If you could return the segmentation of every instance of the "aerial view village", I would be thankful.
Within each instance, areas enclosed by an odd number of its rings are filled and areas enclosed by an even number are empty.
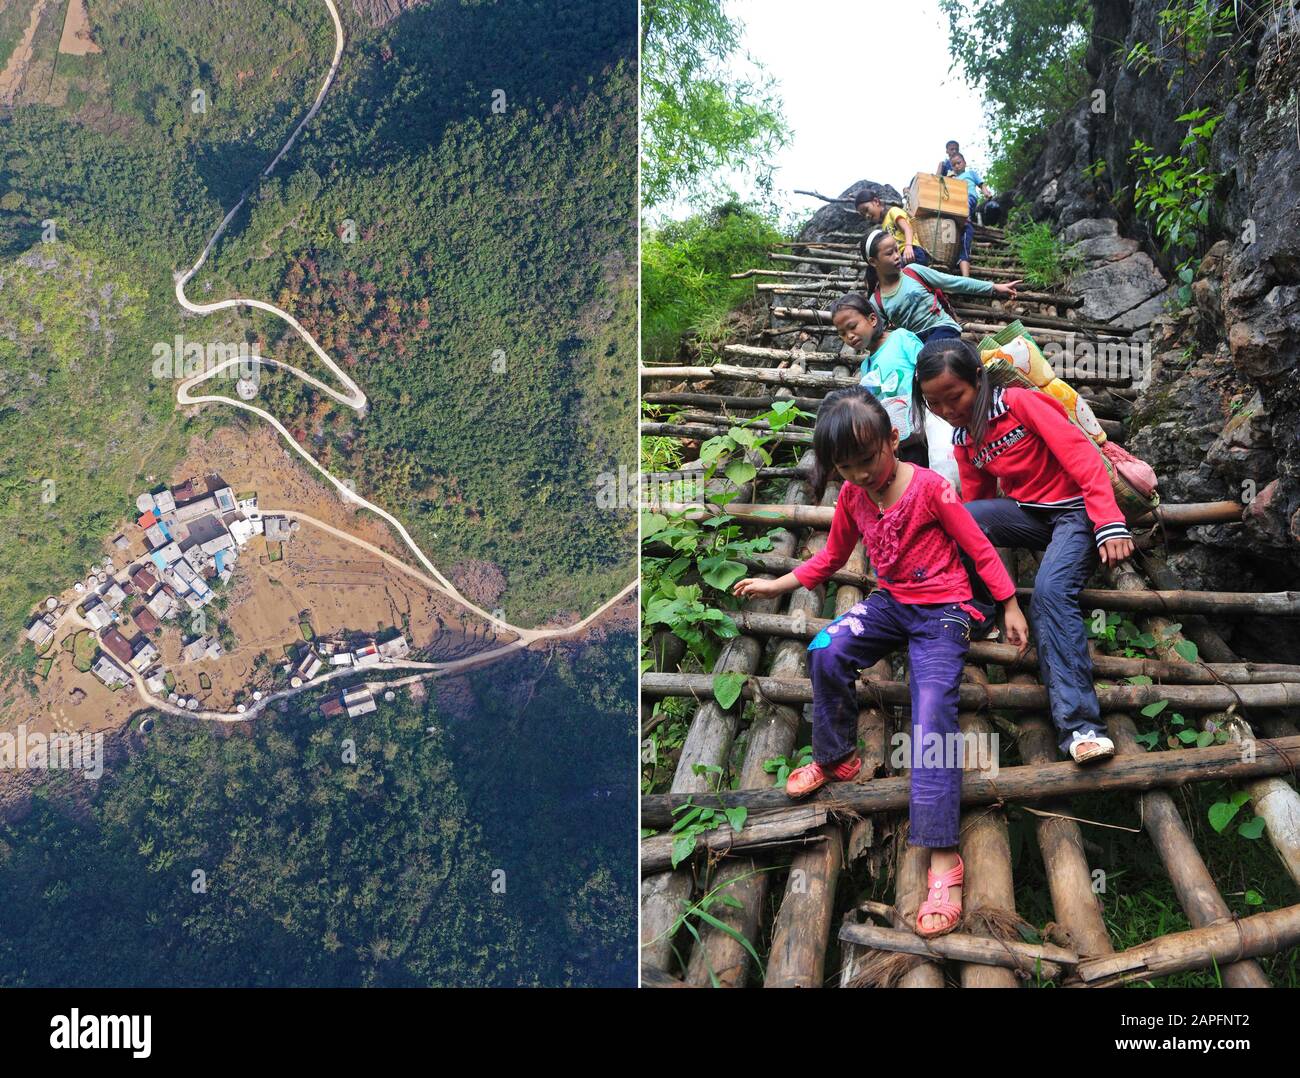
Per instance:
[[[81,703],[97,682],[110,692],[138,696],[129,706],[238,722],[324,679],[340,681],[340,688],[319,703],[322,716],[360,716],[378,708],[372,693],[343,673],[396,663],[417,667],[408,636],[393,625],[352,632],[339,628],[318,637],[306,608],[296,614],[296,639],[281,644],[274,660],[265,649],[241,667],[242,679],[233,681],[224,667],[233,632],[221,616],[237,593],[244,604],[252,588],[235,589],[243,565],[254,562],[267,574],[286,563],[286,553],[299,535],[300,523],[286,516],[259,512],[256,492],[238,494],[214,475],[138,495],[136,522],[112,540],[112,555],[59,595],[48,597],[27,628],[26,637],[41,657],[37,669],[52,690],[55,713]],[[283,581],[268,575],[257,584],[262,590],[285,590]]]

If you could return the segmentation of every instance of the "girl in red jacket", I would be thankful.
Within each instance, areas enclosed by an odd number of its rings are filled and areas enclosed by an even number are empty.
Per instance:
[[[962,883],[963,867],[957,852],[961,767],[952,749],[958,734],[958,690],[973,621],[984,617],[971,603],[971,583],[959,554],[964,549],[998,600],[1004,603],[1008,640],[1025,649],[1028,629],[1004,566],[947,481],[930,469],[897,460],[898,434],[882,405],[863,386],[828,393],[820,409],[814,432],[815,471],[813,484],[819,494],[834,471],[843,479],[826,545],[821,552],[779,579],[747,578],[734,585],[736,595],[773,597],[798,587],[817,588],[844,564],[861,538],[875,572],[879,589],[815,636],[808,650],[813,691],[813,763],[792,772],[785,787],[792,798],[808,795],[832,778],[848,782],[860,772],[862,762],[856,751],[859,706],[854,688],[858,673],[902,645],[907,644],[912,721],[909,843],[931,848],[930,893],[918,912],[917,930],[922,936],[940,935],[955,928],[961,909],[952,896]]]
[[[947,338],[929,343],[918,356],[914,386],[914,410],[921,417],[927,407],[955,427],[953,439],[964,504],[992,544],[1046,551],[1034,583],[1029,613],[1038,651],[1041,679],[1047,691],[1061,750],[1079,763],[1114,754],[1114,744],[1103,731],[1078,595],[1099,563],[1114,565],[1133,554],[1133,544],[1096,445],[1068,419],[1062,404],[1047,394],[1028,389],[994,387],[977,352],[969,343]],[[999,482],[1004,496],[996,496]]]

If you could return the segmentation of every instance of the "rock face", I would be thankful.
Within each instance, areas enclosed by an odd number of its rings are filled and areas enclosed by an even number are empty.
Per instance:
[[[1294,71],[1300,52],[1300,20],[1261,19],[1210,43],[1202,55],[1142,69],[1123,61],[1137,43],[1160,50],[1160,14],[1168,0],[1094,0],[1093,29],[1086,64],[1098,91],[1044,134],[1042,153],[1019,182],[1012,198],[1039,219],[1051,221],[1081,263],[1071,287],[1086,298],[1084,315],[1130,327],[1150,327],[1151,373],[1131,416],[1129,448],[1157,468],[1165,502],[1240,499],[1246,504],[1242,523],[1192,528],[1169,560],[1190,588],[1295,588],[1300,586],[1300,142],[1296,134],[1300,89]],[[1166,252],[1132,206],[1137,173],[1129,154],[1137,140],[1179,160],[1189,123],[1177,117],[1200,107],[1222,117],[1209,144],[1210,170],[1220,175],[1207,228],[1195,247]],[[1175,262],[1203,251],[1188,309],[1166,314]],[[1268,640],[1265,628],[1242,622],[1240,640]]]
[[[419,5],[423,0],[352,0],[352,6],[359,17],[372,27],[383,26],[403,12]]]
[[[862,234],[865,230],[865,219],[856,212],[853,201],[861,190],[880,194],[887,204],[904,202],[901,195],[893,186],[868,180],[860,180],[851,185],[839,197],[847,201],[827,204],[815,213],[799,232],[797,239],[810,241],[825,238],[830,232],[851,232]]]

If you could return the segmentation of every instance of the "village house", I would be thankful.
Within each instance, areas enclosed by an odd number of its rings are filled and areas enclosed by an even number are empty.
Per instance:
[[[37,650],[42,649],[54,635],[54,630],[49,619],[45,617],[38,617],[27,630],[27,639],[33,643]]]
[[[377,665],[380,661],[378,649],[372,641],[364,647],[358,650],[353,653],[353,665],[360,667],[367,667]]]
[[[365,689],[357,689],[344,695],[343,702],[349,718],[354,718],[377,710],[377,706],[370,692]]]
[[[110,688],[130,684],[130,677],[102,653],[92,667],[92,674]]]
[[[151,570],[143,565],[132,571],[130,578],[142,594],[148,594],[158,583],[157,578]]]
[[[309,648],[306,654],[297,669],[297,673],[302,677],[304,681],[310,680],[318,674],[322,667],[322,660]]]
[[[115,610],[122,605],[126,598],[126,594],[118,582],[114,579],[102,590],[101,595],[102,599],[111,609]]]
[[[287,518],[278,516],[264,517],[264,529],[267,542],[285,542],[291,540],[293,532],[297,530],[297,522],[292,522]]]
[[[130,661],[130,665],[139,672],[144,672],[159,658],[159,651],[153,643],[147,640],[137,641],[135,652]]]
[[[175,609],[175,601],[165,588],[160,587],[149,599],[147,603],[147,610],[159,619],[166,619],[172,616]]]
[[[121,662],[129,664],[133,656],[131,646],[124,636],[115,628],[109,628],[101,634],[100,641],[103,648]]]
[[[344,713],[344,706],[340,697],[331,697],[320,704],[320,711],[323,717],[330,718],[336,717]]]
[[[410,647],[404,635],[400,635],[378,646],[378,656],[385,661],[404,659],[409,655]]]
[[[103,629],[113,624],[113,615],[107,606],[97,598],[91,598],[83,608],[83,615],[92,628],[96,630]]]
[[[131,614],[133,620],[138,629],[144,632],[152,632],[159,628],[160,623],[156,617],[145,607],[137,607]]]
[[[182,661],[187,662],[200,661],[206,659],[219,659],[224,653],[220,643],[215,637],[202,636],[184,645],[182,651]]]

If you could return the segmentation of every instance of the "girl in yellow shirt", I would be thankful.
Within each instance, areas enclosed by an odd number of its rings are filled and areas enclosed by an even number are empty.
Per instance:
[[[928,267],[932,260],[929,252],[916,241],[911,219],[902,207],[893,205],[886,208],[880,194],[865,190],[857,196],[856,211],[877,227],[894,237],[897,242],[903,265],[914,264]]]

